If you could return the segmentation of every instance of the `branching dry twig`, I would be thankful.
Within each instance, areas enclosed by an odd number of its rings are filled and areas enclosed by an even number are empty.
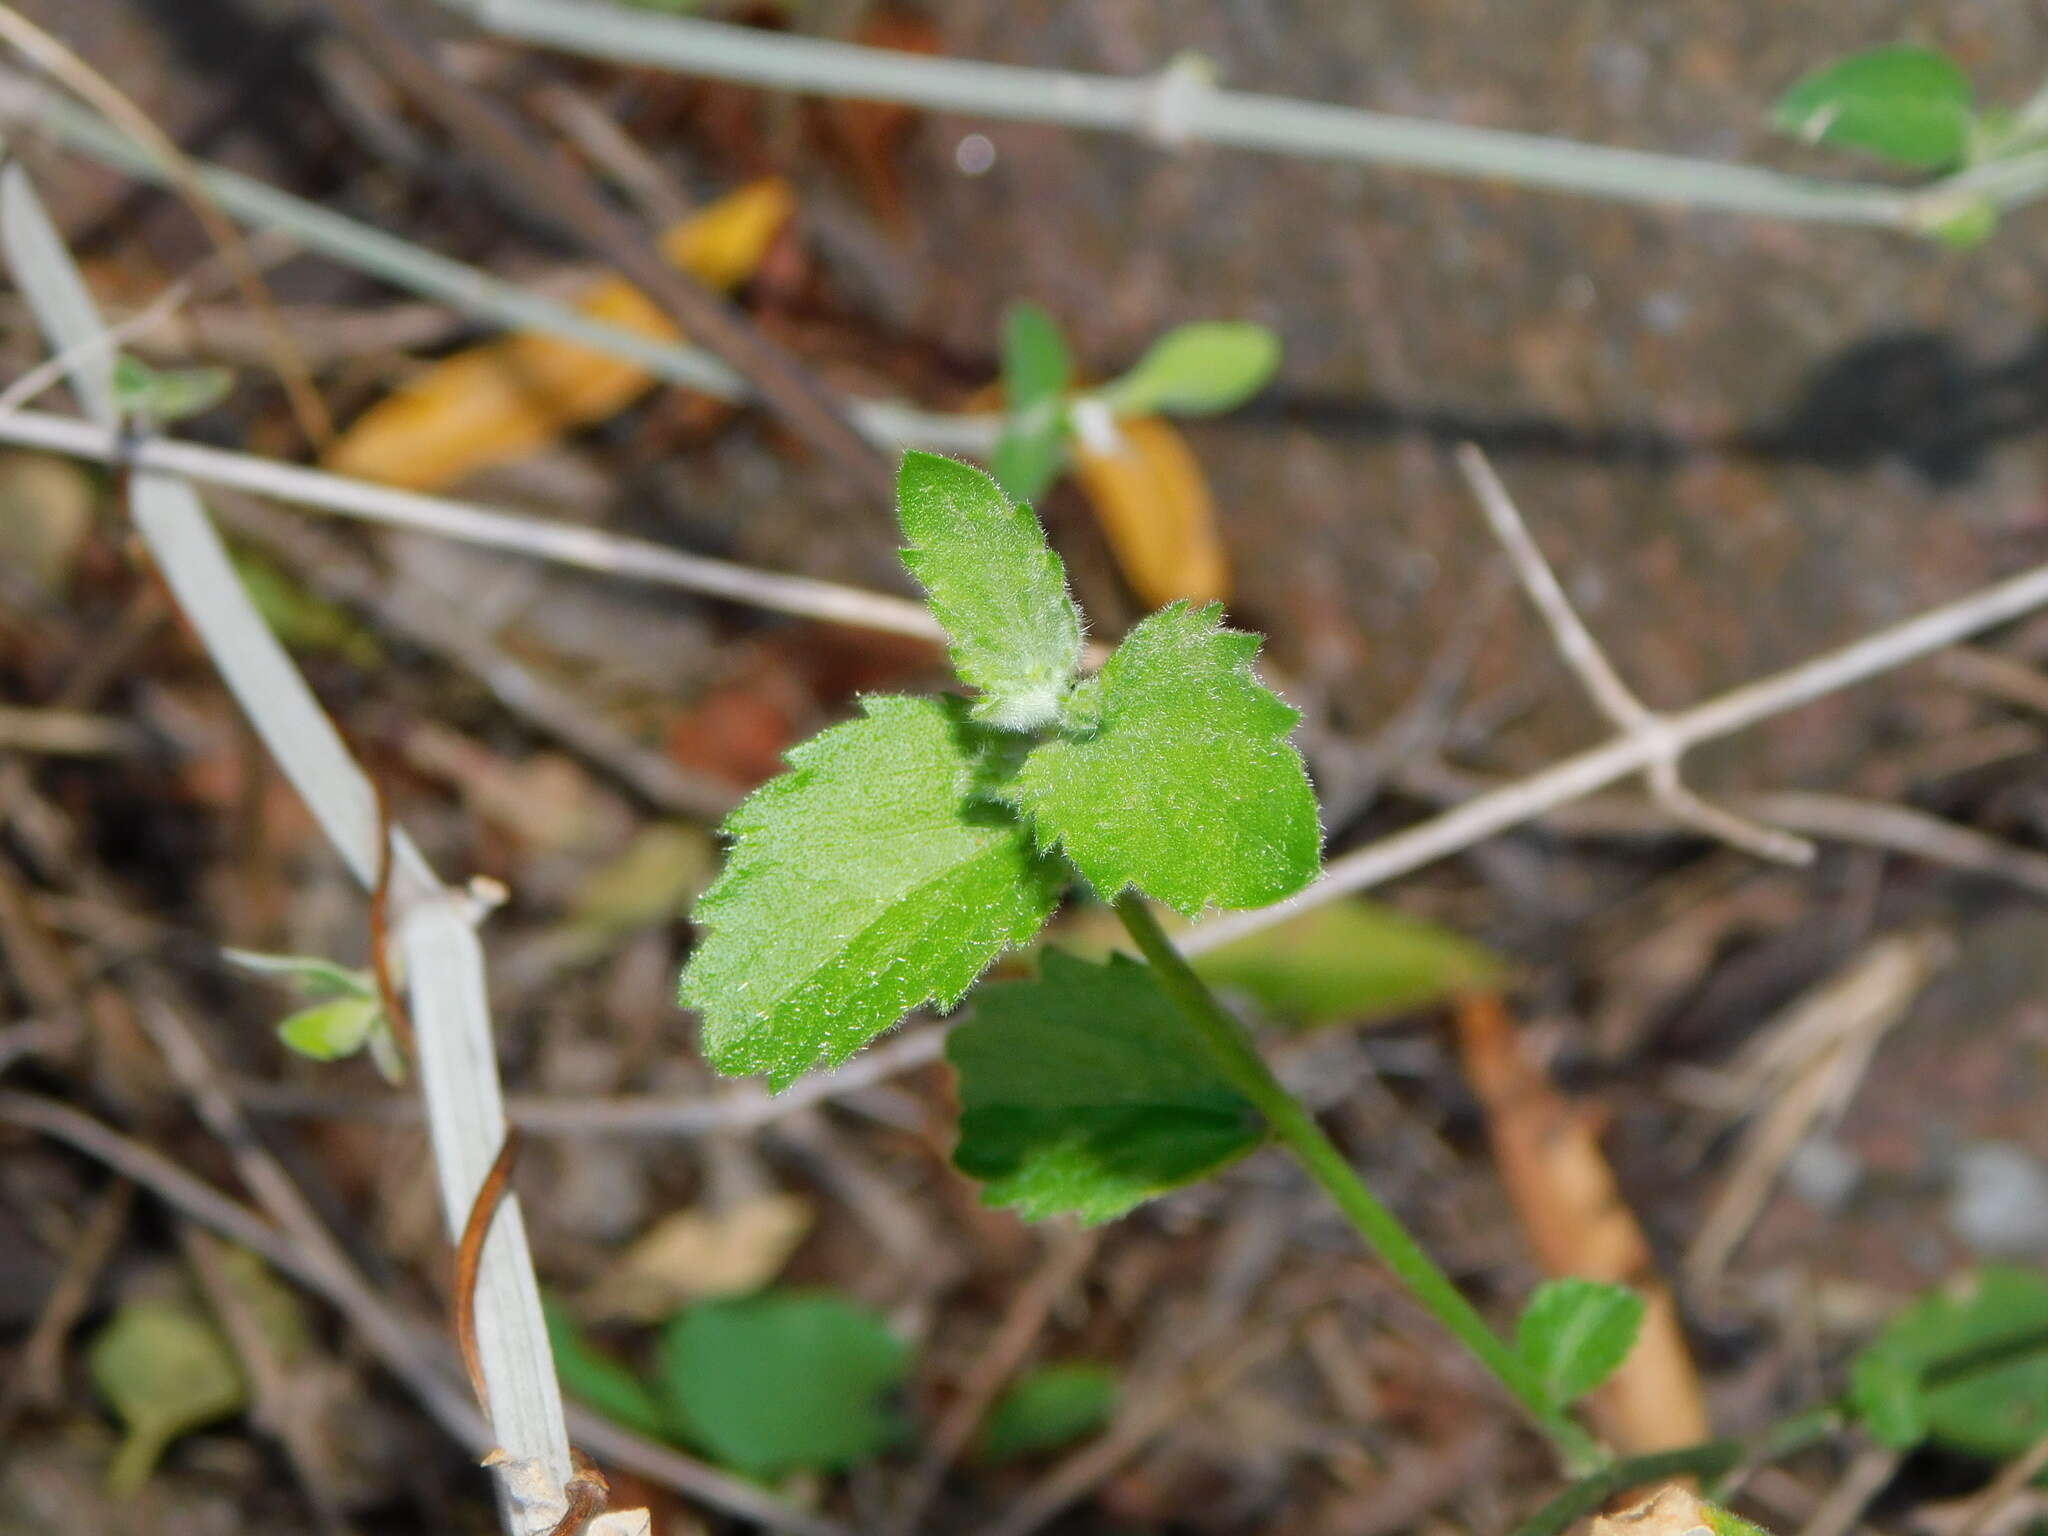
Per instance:
[[[1683,748],[1671,737],[1664,717],[1648,708],[1621,678],[1568,599],[1549,564],[1535,544],[1516,506],[1481,450],[1469,442],[1458,449],[1455,459],[1523,586],[1546,623],[1564,661],[1580,680],[1596,707],[1623,735],[1641,738],[1654,753],[1644,772],[1652,797],[1679,823],[1763,858],[1794,864],[1811,863],[1815,850],[1808,841],[1762,825],[1703,799],[1684,785],[1678,771]]]

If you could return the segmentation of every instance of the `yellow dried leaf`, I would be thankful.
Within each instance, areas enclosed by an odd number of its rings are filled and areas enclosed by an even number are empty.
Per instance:
[[[1179,431],[1159,417],[1136,417],[1115,423],[1115,444],[1091,444],[1082,433],[1070,445],[1075,474],[1106,535],[1128,583],[1148,607],[1158,607],[1181,598],[1197,603],[1229,600],[1229,560],[1220,539],[1212,497],[1202,469]]]
[[[420,490],[440,489],[481,468],[529,453],[575,427],[603,420],[629,405],[654,382],[639,365],[548,336],[521,334],[455,354],[364,413],[326,455],[325,466],[339,473]],[[711,287],[730,290],[751,275],[794,210],[794,195],[786,182],[771,177],[740,189],[664,233],[660,249],[672,263]],[[652,301],[621,279],[608,279],[584,295],[577,308],[586,316],[655,339],[675,340],[677,329]]]

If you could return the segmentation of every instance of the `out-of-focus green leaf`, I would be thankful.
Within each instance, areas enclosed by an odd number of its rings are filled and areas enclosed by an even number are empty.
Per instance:
[[[1773,126],[1807,141],[1860,150],[1907,165],[1935,169],[1960,163],[1970,148],[1974,122],[1971,84],[1958,65],[1944,54],[1916,46],[1896,45],[1860,52],[1810,73],[1781,97],[1773,112]]]
[[[1128,373],[1099,391],[1119,414],[1137,416],[1161,412],[1184,415],[1217,413],[1231,409],[1261,390],[1277,370],[1281,348],[1277,337],[1262,325],[1240,322],[1200,322],[1179,327],[1160,338]]]
[[[628,933],[680,916],[690,901],[707,886],[715,870],[716,856],[710,840],[701,829],[679,822],[657,822],[638,833],[620,856],[599,868],[584,880],[573,898],[571,917],[576,927],[592,933],[612,935]]]
[[[1245,993],[1273,1015],[1311,1025],[1373,1021],[1436,1005],[1460,994],[1498,985],[1504,967],[1488,950],[1450,930],[1371,901],[1351,899],[1323,905],[1293,919],[1205,953],[1191,963],[1211,985]]]
[[[660,1402],[629,1366],[596,1348],[558,1300],[544,1297],[543,1308],[556,1371],[565,1392],[616,1423],[640,1433],[660,1438],[668,1427]]]
[[[1573,1277],[1549,1281],[1535,1292],[1519,1320],[1515,1342],[1517,1352],[1533,1367],[1555,1407],[1563,1408],[1599,1386],[1623,1363],[1637,1338],[1645,1313],[1644,1299],[1624,1286]]]
[[[245,1404],[245,1384],[230,1345],[209,1320],[193,1308],[175,1301],[149,1300],[126,1304],[93,1340],[88,1357],[93,1383],[123,1421],[127,1434],[108,1471],[109,1486],[117,1495],[132,1496],[145,1484],[166,1447],[179,1436],[234,1414]]]
[[[804,1469],[830,1470],[852,1466],[885,1450],[900,1438],[903,1424],[886,1400],[910,1368],[910,1351],[878,1315],[842,1297],[823,1292],[786,1292],[704,1302],[680,1314],[665,1328],[660,1345],[661,1386],[672,1431],[728,1467],[765,1479]]]
[[[1046,1366],[1020,1376],[992,1408],[980,1434],[979,1451],[984,1462],[1001,1463],[1059,1448],[1096,1430],[1113,1415],[1121,1381],[1114,1369],[1092,1362],[1065,1362]]]
[[[123,409],[156,424],[168,424],[204,413],[227,397],[233,386],[234,374],[223,367],[203,367],[169,370],[158,370],[125,353],[116,360],[113,376],[115,398]]]
[[[223,958],[237,967],[257,974],[287,980],[307,997],[314,999],[334,997],[375,998],[376,992],[374,978],[369,971],[350,968],[320,956],[274,955],[225,947],[221,952]]]
[[[316,1061],[330,1062],[346,1058],[363,1049],[382,1014],[376,999],[344,998],[316,1004],[290,1015],[277,1026],[279,1038],[292,1052]]]
[[[2016,1456],[2048,1432],[2048,1277],[2027,1269],[1994,1266],[1917,1302],[1896,1317],[1851,1363],[1849,1401],[1875,1437],[1901,1450],[1928,1438],[1963,1452],[1994,1458]]]
[[[346,609],[317,595],[281,568],[243,549],[233,554],[236,571],[264,619],[283,642],[294,651],[335,655],[356,666],[368,668],[381,664],[385,653],[372,632],[357,622]]]
[[[1051,484],[1061,465],[1068,425],[1063,399],[1071,381],[1071,357],[1055,323],[1047,312],[1033,304],[1016,304],[1005,315],[1002,353],[1005,421],[992,466],[1003,491],[1015,501],[1035,502]]]
[[[1929,198],[1915,211],[1915,228],[1955,250],[1972,250],[1984,244],[1996,233],[2000,219],[1999,209],[1990,199],[1978,193],[1958,198]]]

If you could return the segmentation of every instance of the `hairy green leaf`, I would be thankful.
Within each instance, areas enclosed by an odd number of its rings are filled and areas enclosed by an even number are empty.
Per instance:
[[[1849,1401],[1874,1436],[1901,1450],[1928,1438],[1962,1451],[1994,1459],[2018,1455],[2048,1431],[2048,1277],[2027,1269],[1995,1266],[1920,1300],[1898,1315],[1851,1363]]]
[[[119,1495],[132,1495],[144,1485],[165,1448],[177,1437],[238,1412],[246,1399],[245,1383],[231,1347],[210,1320],[188,1305],[173,1301],[144,1300],[126,1304],[92,1341],[88,1357],[93,1383],[123,1421],[127,1434],[108,1472],[109,1487]]]
[[[1499,983],[1501,962],[1481,946],[1448,929],[1375,902],[1351,899],[1333,902],[1198,956],[1191,965],[1208,983],[1246,993],[1271,1013],[1309,1025],[1379,1020],[1435,1005],[1462,993]]]
[[[927,591],[932,612],[948,634],[954,664],[962,680],[981,691],[974,708],[975,717],[1012,730],[1034,729],[1055,719],[1082,655],[1082,618],[1066,588],[1063,566],[1030,509],[1013,504],[993,478],[975,467],[937,455],[913,451],[905,456],[899,480],[899,517],[909,544],[902,556],[907,567]]]
[[[1071,359],[1056,324],[1045,310],[1033,304],[1016,304],[1006,312],[1002,352],[1006,422],[992,462],[998,482],[1008,497],[1021,502],[1035,502],[1053,482],[1060,467],[1068,426],[1063,399],[1071,381]]]
[[[705,1055],[726,1074],[768,1073],[778,1089],[813,1067],[835,1065],[920,1004],[952,1005],[1005,947],[1030,939],[1058,899],[1059,873],[1033,853],[1029,837],[1005,809],[974,797],[979,737],[961,700],[874,696],[862,700],[864,716],[830,729],[787,754],[791,770],[759,789],[734,810],[723,828],[733,843],[725,870],[697,904],[695,917],[706,930],[681,977],[680,1001],[702,1012]]]
[[[1958,65],[1944,54],[1911,45],[1893,45],[1857,53],[1807,75],[1780,99],[1773,111],[1773,126],[1809,141],[1860,150],[1907,165],[1936,169],[1961,162],[1969,151],[1974,121],[1971,84]]]
[[[793,1292],[705,1302],[689,1309],[668,1323],[660,1342],[661,1383],[674,1430],[725,1465],[755,1477],[773,1477],[797,1470],[847,1468],[886,1449],[900,1438],[902,1425],[884,1400],[908,1372],[910,1351],[876,1314],[834,1294]]]
[[[1770,1531],[1722,1506],[1702,1501],[1702,1509],[1709,1529],[1716,1536],[1771,1536]]]
[[[1515,1349],[1536,1372],[1553,1404],[1562,1408],[1599,1386],[1622,1364],[1637,1339],[1646,1309],[1642,1297],[1622,1285],[1565,1277],[1545,1283],[1533,1295],[1517,1324]]]
[[[1240,322],[1201,322],[1178,327],[1159,339],[1129,372],[1100,391],[1120,414],[1139,415],[1163,412],[1186,415],[1215,413],[1231,409],[1261,390],[1277,370],[1281,349],[1277,337],[1262,325]]]
[[[979,1436],[979,1454],[985,1462],[1002,1463],[1061,1447],[1096,1430],[1113,1415],[1119,1392],[1119,1377],[1113,1369],[1093,1362],[1076,1361],[1048,1365],[1021,1375],[993,1406]]]
[[[561,1303],[549,1296],[542,1303],[555,1367],[565,1393],[620,1425],[640,1433],[660,1437],[666,1433],[667,1423],[661,1403],[628,1365],[595,1347]]]
[[[1009,792],[1033,818],[1041,846],[1057,843],[1106,900],[1132,886],[1192,917],[1208,906],[1253,907],[1279,900],[1304,886],[1317,869],[1320,845],[1317,807],[1299,754],[1287,739],[1300,715],[1260,683],[1251,669],[1259,638],[1220,627],[1220,604],[1197,609],[1178,602],[1135,625],[1089,688],[1078,690],[1069,712],[1073,733],[1041,744],[1028,757]]]
[[[947,1057],[959,1075],[960,1137],[953,1160],[963,1172],[984,1183],[987,1203],[1015,1208],[1032,1220],[1070,1212],[1091,1223],[1111,1219],[1150,1198],[1195,1181],[1256,1147],[1265,1135],[1254,1108],[1211,1067],[1146,966],[1120,955],[1099,966],[1049,949],[1038,979],[994,984],[978,995],[972,1017],[951,1032]]]

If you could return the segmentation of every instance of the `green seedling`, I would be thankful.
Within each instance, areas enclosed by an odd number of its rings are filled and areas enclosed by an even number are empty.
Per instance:
[[[1631,1315],[1603,1290],[1551,1303],[1520,1348],[1498,1337],[1265,1065],[1248,1034],[1172,946],[1151,902],[1184,914],[1277,902],[1306,886],[1320,867],[1319,814],[1303,761],[1289,738],[1300,717],[1256,676],[1257,637],[1224,627],[1219,609],[1174,604],[1135,625],[1094,676],[1083,676],[1083,620],[1035,517],[978,468],[915,452],[903,463],[899,497],[907,566],[924,587],[969,697],[866,697],[859,716],[791,752],[789,771],[754,793],[727,820],[728,862],[695,911],[703,933],[681,976],[680,999],[701,1013],[705,1054],[722,1073],[766,1073],[775,1087],[840,1062],[919,1006],[953,1007],[1004,950],[1028,942],[1077,883],[1111,903],[1143,957],[1098,965],[1048,951],[1037,979],[996,988],[949,1042],[964,1111],[956,1163],[987,1186],[986,1197],[1037,1218],[1066,1213],[1100,1221],[1218,1169],[1271,1137],[1293,1152],[1400,1278],[1494,1372],[1575,1467],[1597,1465],[1602,1454],[1565,1405],[1619,1362]]]
[[[1161,413],[1185,416],[1217,414],[1242,404],[1270,382],[1281,360],[1279,339],[1267,328],[1246,322],[1197,322],[1176,328],[1158,339],[1128,373],[1081,396],[1074,396],[1074,367],[1069,350],[1053,318],[1039,306],[1020,302],[1005,314],[1001,350],[1005,419],[992,464],[997,481],[1014,501],[1036,502],[1058,477],[1073,430],[1073,408],[1084,399],[1120,417]]]
[[[295,1054],[324,1063],[341,1060],[366,1051],[386,1081],[396,1085],[405,1081],[406,1065],[380,1000],[374,976],[369,971],[352,969],[318,956],[274,955],[225,948],[223,957],[242,969],[285,981],[306,1000],[306,1006],[289,1015],[276,1026],[280,1041]]]

